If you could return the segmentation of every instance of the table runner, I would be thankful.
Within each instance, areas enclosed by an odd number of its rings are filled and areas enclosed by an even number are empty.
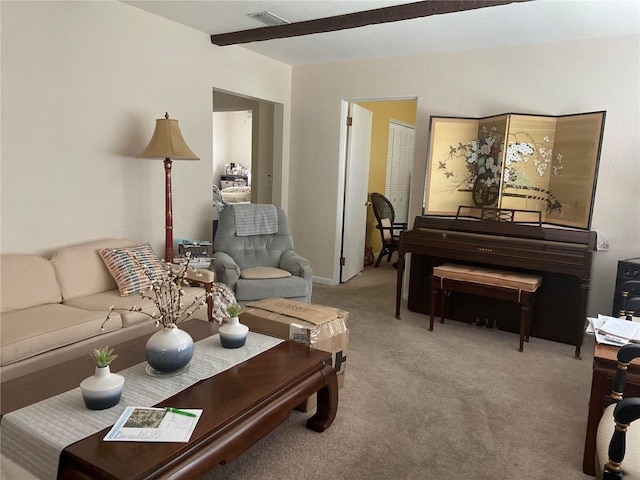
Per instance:
[[[178,376],[161,378],[149,376],[146,372],[146,361],[119,372],[125,379],[124,390],[119,404],[106,410],[89,410],[85,407],[79,387],[2,416],[0,427],[1,454],[38,478],[47,479],[56,478],[60,453],[65,447],[114,424],[127,406],[152,406],[200,381],[218,374],[279,344],[283,340],[249,331],[245,346],[237,349],[225,349],[220,345],[219,335],[208,337],[195,343],[194,354],[187,371]]]

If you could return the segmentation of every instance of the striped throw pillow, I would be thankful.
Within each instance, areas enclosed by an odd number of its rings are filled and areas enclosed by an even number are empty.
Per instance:
[[[117,284],[121,296],[128,296],[136,294],[147,289],[151,284],[151,279],[167,278],[167,273],[164,269],[162,264],[149,244],[145,244],[123,248],[107,248],[99,250],[99,253]]]

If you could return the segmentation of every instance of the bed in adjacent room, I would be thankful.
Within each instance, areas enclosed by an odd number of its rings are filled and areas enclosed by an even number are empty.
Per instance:
[[[222,197],[225,202],[232,203],[251,203],[251,186],[234,186],[225,188],[220,191]]]

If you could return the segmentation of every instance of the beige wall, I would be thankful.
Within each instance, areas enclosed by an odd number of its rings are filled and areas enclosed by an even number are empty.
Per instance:
[[[250,171],[251,167],[252,125],[253,124],[251,111],[243,111],[213,112],[213,162],[218,170],[214,172],[213,182],[219,186],[220,176],[226,174],[225,170],[226,166],[234,163]]]
[[[291,204],[288,217],[299,234],[296,246],[309,255],[316,275],[325,281],[337,283],[338,277],[340,200],[342,196],[340,146],[342,100],[405,97],[417,96],[416,147],[410,218],[420,214],[426,160],[429,115],[442,115],[479,117],[509,112],[555,115],[607,109],[607,115],[592,227],[609,240],[610,249],[596,254],[589,308],[590,315],[610,312],[617,260],[640,256],[640,178],[639,139],[640,37],[633,36],[533,46],[493,49],[333,64],[298,66],[293,69],[291,148]]]
[[[2,69],[1,252],[50,254],[59,247],[104,237],[123,237],[150,242],[158,254],[164,253],[164,173],[162,161],[135,158],[151,138],[155,120],[166,112],[178,120],[184,139],[201,161],[174,161],[172,170],[174,237],[210,239],[212,207],[212,88],[283,104],[284,140],[284,188],[277,184],[278,202],[286,208],[289,134],[291,67],[237,47],[212,46],[208,35],[117,1],[85,2],[23,2],[1,1]]]

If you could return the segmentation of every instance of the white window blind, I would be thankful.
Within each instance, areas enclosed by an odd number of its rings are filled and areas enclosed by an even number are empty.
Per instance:
[[[395,222],[408,222],[408,209],[414,158],[414,142],[415,132],[414,128],[391,120],[389,127],[389,133],[386,178],[385,195],[391,202],[395,211]]]

